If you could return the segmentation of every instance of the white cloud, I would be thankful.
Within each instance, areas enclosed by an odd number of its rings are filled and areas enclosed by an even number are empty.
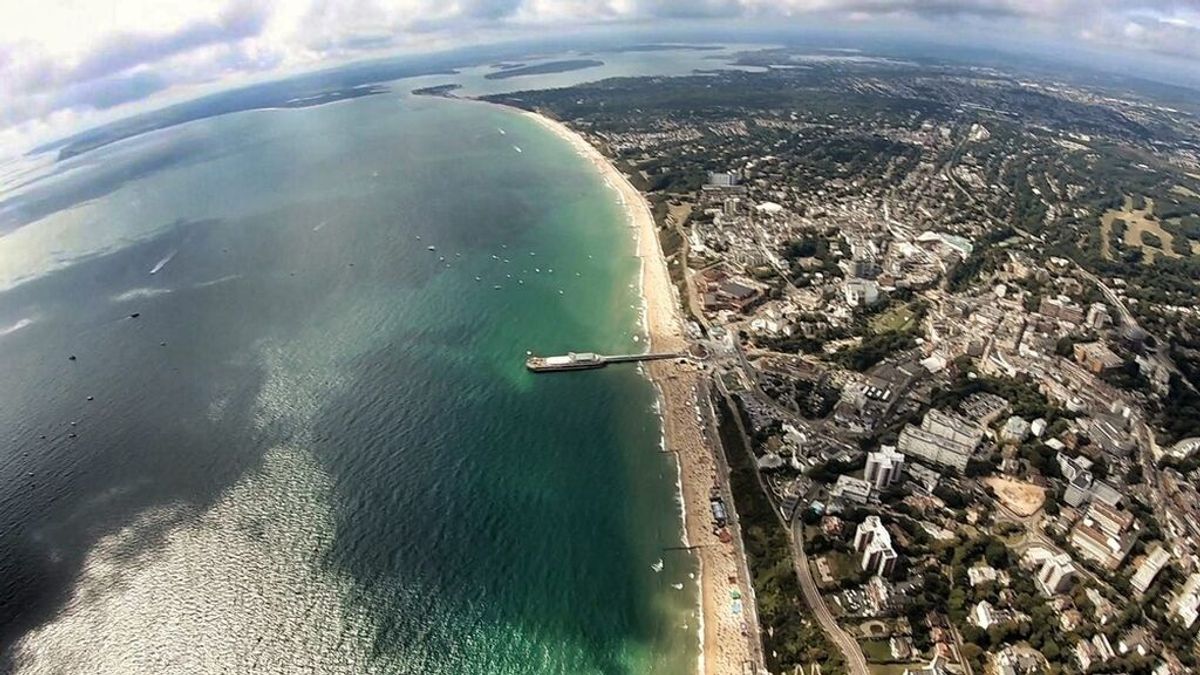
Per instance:
[[[0,148],[13,139],[44,135],[64,123],[101,117],[96,111],[204,84],[311,66],[389,49],[446,46],[483,39],[496,32],[567,25],[645,21],[678,17],[733,17],[772,20],[810,16],[850,23],[901,19],[924,22],[958,22],[970,27],[992,26],[996,31],[1032,29],[1046,35],[1071,38],[1087,43],[1200,58],[1200,12],[1181,0],[331,0],[221,0],[199,3],[152,0],[0,0]]]

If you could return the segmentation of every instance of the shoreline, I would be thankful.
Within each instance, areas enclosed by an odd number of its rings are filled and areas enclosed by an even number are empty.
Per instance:
[[[698,577],[700,614],[698,671],[707,675],[742,675],[745,663],[754,661],[750,638],[743,634],[743,625],[754,621],[754,608],[743,606],[741,615],[733,615],[731,591],[738,590],[744,606],[754,602],[754,596],[743,573],[739,532],[733,530],[734,542],[721,542],[710,523],[709,493],[718,480],[719,465],[714,451],[705,440],[699,407],[698,392],[706,375],[694,365],[665,360],[641,364],[658,395],[663,442],[667,450],[675,453],[683,523],[682,540],[685,546],[693,546],[699,565]],[[657,227],[645,197],[630,182],[596,147],[563,123],[530,111],[518,111],[570,144],[600,172],[605,182],[616,190],[635,234],[635,254],[641,262],[639,282],[643,305],[643,326],[652,351],[685,351],[689,345],[684,333],[681,307],[658,240]],[[757,627],[751,625],[748,635],[757,635]]]

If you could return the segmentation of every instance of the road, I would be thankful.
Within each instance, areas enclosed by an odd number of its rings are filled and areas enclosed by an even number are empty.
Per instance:
[[[779,510],[773,506],[771,510],[780,523],[790,535],[793,561],[807,606],[825,634],[842,653],[849,673],[853,675],[870,675],[866,660],[857,642],[842,629],[826,606],[813,578],[803,546],[803,536],[794,530],[802,525],[794,519],[790,525],[783,518]],[[750,440],[739,416],[735,414],[733,419],[742,437],[744,450],[752,455]],[[736,403],[717,377],[718,391],[725,399],[730,410],[737,410]],[[770,499],[771,492],[756,467],[754,472],[760,490]],[[728,467],[723,465],[723,470],[728,471]]]
[[[842,629],[827,607],[813,577],[803,545],[804,540],[801,521],[794,518],[790,529],[792,542],[793,558],[803,594],[807,604],[823,630],[833,643],[842,651],[848,671],[854,675],[869,675],[869,667],[857,641]]]

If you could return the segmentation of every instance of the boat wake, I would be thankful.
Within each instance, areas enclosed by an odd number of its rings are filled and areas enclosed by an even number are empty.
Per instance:
[[[30,318],[23,318],[9,326],[0,329],[0,336],[6,336],[22,329],[34,323],[34,319]]]
[[[111,297],[111,300],[118,303],[143,298],[153,297],[170,293],[171,289],[147,287],[139,287],[118,294]]]
[[[159,261],[150,269],[149,274],[154,276],[174,258],[178,251],[173,249],[169,254]]]

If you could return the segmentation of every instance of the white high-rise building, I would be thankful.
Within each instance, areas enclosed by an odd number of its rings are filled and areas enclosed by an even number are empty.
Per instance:
[[[935,408],[927,412],[920,426],[906,425],[901,432],[898,442],[898,450],[906,455],[940,465],[953,467],[963,473],[983,436],[983,431],[976,425],[952,413],[946,412]]]
[[[862,569],[881,576],[889,576],[893,571],[898,555],[893,547],[890,534],[877,516],[872,515],[867,517],[858,527],[855,534],[855,548],[862,556],[860,565]]]
[[[897,452],[895,446],[882,446],[879,451],[868,454],[865,467],[864,478],[878,489],[882,489],[900,482],[905,456],[901,453]]]
[[[1054,595],[1069,589],[1077,573],[1072,558],[1067,553],[1060,553],[1045,560],[1037,575],[1037,581],[1043,592],[1047,595]]]

